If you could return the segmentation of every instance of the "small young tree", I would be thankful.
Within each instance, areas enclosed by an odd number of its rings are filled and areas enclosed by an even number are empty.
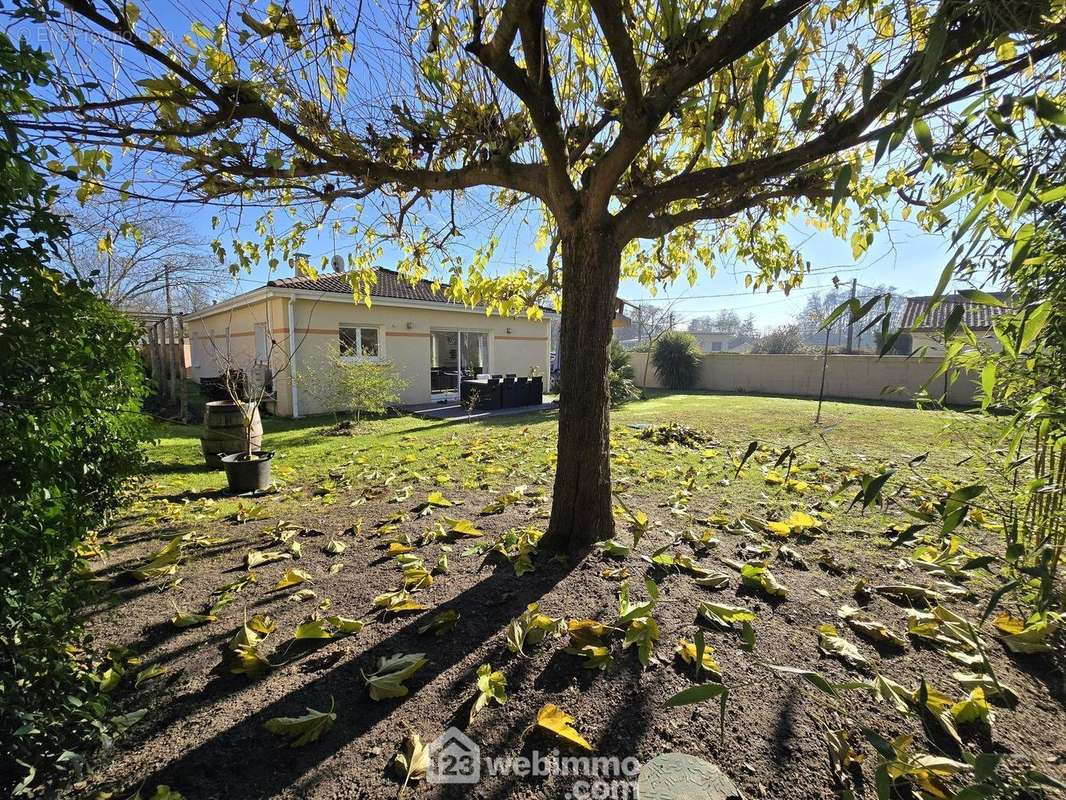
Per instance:
[[[390,362],[384,361],[378,362],[358,360],[340,365],[339,376],[341,398],[345,409],[354,415],[358,423],[364,414],[377,415],[385,413],[389,408],[399,402],[399,396],[408,384],[395,370]]]
[[[321,358],[313,359],[311,365],[300,370],[297,380],[305,387],[304,391],[315,397],[325,409],[335,413],[349,413],[359,422],[364,414],[383,414],[391,406],[399,402],[399,396],[408,384],[396,371],[390,362],[342,355],[336,343],[330,345]]]
[[[701,353],[696,339],[689,333],[674,331],[663,334],[655,343],[651,355],[651,360],[659,378],[666,387],[672,389],[688,389],[695,385],[698,379],[701,360]]]

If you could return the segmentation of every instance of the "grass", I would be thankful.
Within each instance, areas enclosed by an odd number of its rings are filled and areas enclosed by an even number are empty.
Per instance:
[[[989,422],[952,411],[925,411],[886,405],[831,402],[824,403],[821,426],[813,425],[817,403],[809,400],[699,393],[687,394],[653,392],[648,399],[628,404],[612,413],[612,428],[624,436],[630,427],[675,422],[701,429],[729,448],[741,448],[753,439],[773,448],[806,444],[806,452],[816,457],[831,456],[839,460],[890,461],[930,452],[931,464],[946,468],[970,456],[974,446],[985,443],[995,430]],[[478,423],[449,423],[404,416],[365,422],[360,432],[346,436],[322,436],[334,422],[333,417],[314,417],[298,420],[271,418],[264,419],[264,447],[276,452],[273,468],[280,476],[306,482],[318,481],[349,459],[372,452],[378,461],[387,461],[401,454],[414,454],[421,468],[433,466],[422,462],[442,441],[458,447],[490,434],[513,434],[517,440],[538,441],[555,432],[555,414],[517,415]],[[147,473],[162,493],[207,492],[222,488],[224,474],[203,468],[199,441],[200,427],[157,421],[153,426],[154,443]]]

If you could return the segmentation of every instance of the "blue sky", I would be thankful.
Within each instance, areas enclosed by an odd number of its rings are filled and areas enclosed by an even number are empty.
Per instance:
[[[889,285],[908,295],[931,293],[949,256],[946,239],[939,235],[926,234],[911,222],[896,221],[880,233],[868,251],[857,262],[852,256],[850,244],[827,233],[816,231],[797,217],[789,226],[788,237],[811,265],[812,271],[802,286],[786,296],[780,291],[753,293],[744,287],[744,274],[754,271],[752,265],[740,262],[719,265],[712,277],[705,269],[694,286],[684,279],[658,289],[654,298],[648,288],[634,281],[623,281],[618,295],[630,301],[645,301],[669,308],[683,319],[711,314],[724,309],[735,310],[743,316],[754,313],[758,327],[765,328],[787,323],[800,313],[808,295],[831,287],[834,274],[844,282],[856,278],[861,286]],[[504,230],[492,267],[500,275],[523,263],[543,264],[545,253],[536,251],[533,245],[535,233],[530,226],[515,224]],[[305,251],[312,256],[328,255],[334,252],[333,236],[328,230],[310,239]],[[263,266],[249,275],[241,275],[229,292],[244,291],[262,283],[269,275]],[[465,233],[463,246],[473,246],[490,232],[474,230]],[[210,235],[209,212],[189,221],[201,227],[205,236]],[[346,241],[338,236],[335,250],[343,255],[346,251]],[[387,253],[380,265],[391,268],[396,260]],[[281,271],[276,277],[289,274]]]

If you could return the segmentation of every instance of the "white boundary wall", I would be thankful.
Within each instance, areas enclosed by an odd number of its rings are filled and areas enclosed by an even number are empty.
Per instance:
[[[819,394],[822,372],[822,355],[779,355],[715,353],[702,356],[699,381],[693,388],[699,390],[817,398]],[[825,381],[825,398],[910,403],[920,388],[939,367],[942,359],[898,356],[829,355]],[[962,374],[948,389],[947,402],[952,405],[971,406],[976,404],[976,375]],[[647,354],[635,352],[630,355],[637,385],[642,385]],[[944,392],[945,380],[942,375],[928,387],[930,396],[937,397]],[[649,365],[647,372],[647,388],[662,388],[653,366]]]

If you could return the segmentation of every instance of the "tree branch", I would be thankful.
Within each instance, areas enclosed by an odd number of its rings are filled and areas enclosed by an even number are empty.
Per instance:
[[[479,10],[475,7],[474,39],[464,48],[502,82],[522,102],[530,116],[546,155],[548,186],[551,200],[546,200],[560,218],[567,216],[561,206],[573,206],[578,196],[567,172],[568,158],[544,40],[544,0],[507,0],[501,13],[501,21],[491,41],[486,44],[480,40],[481,23]],[[517,34],[521,36],[527,68],[524,73],[509,52]]]
[[[910,55],[891,79],[886,80],[862,108],[841,120],[804,144],[771,155],[723,166],[711,167],[676,176],[642,193],[631,201],[618,215],[620,228],[624,231],[627,224],[636,224],[672,202],[715,194],[744,192],[766,181],[784,176],[797,169],[876,137],[865,129],[896,104],[902,91],[910,84],[916,84],[925,50]],[[1066,36],[1060,34],[1055,39],[1019,58],[1009,67],[997,71],[996,78],[1000,80],[1060,51]],[[950,37],[946,59],[961,53],[973,44],[979,33],[975,26],[969,26]],[[918,107],[917,114],[926,113],[949,102],[955,102],[982,89],[982,84],[975,84],[946,96],[951,100],[940,99]],[[878,130],[876,134],[893,127],[894,123]]]
[[[617,183],[671,108],[683,93],[750,51],[777,33],[808,4],[811,0],[781,0],[769,8],[763,8],[765,0],[744,0],[738,10],[726,20],[713,37],[702,42],[690,58],[684,58],[657,84],[648,90],[640,111],[625,116],[619,136],[589,174],[590,205],[606,209]]]
[[[622,8],[618,0],[590,0],[590,5],[595,15],[605,39],[615,67],[624,94],[626,110],[631,113],[639,108],[644,98],[640,72],[635,56],[633,42],[629,34],[623,15]]]
[[[793,181],[790,185],[769,191],[744,194],[715,205],[703,205],[677,212],[656,214],[634,222],[621,232],[629,240],[638,238],[647,239],[656,239],[666,235],[677,228],[703,221],[726,219],[744,210],[764,204],[773,200],[804,197],[814,198],[831,196],[832,190],[817,182],[811,181]]]

